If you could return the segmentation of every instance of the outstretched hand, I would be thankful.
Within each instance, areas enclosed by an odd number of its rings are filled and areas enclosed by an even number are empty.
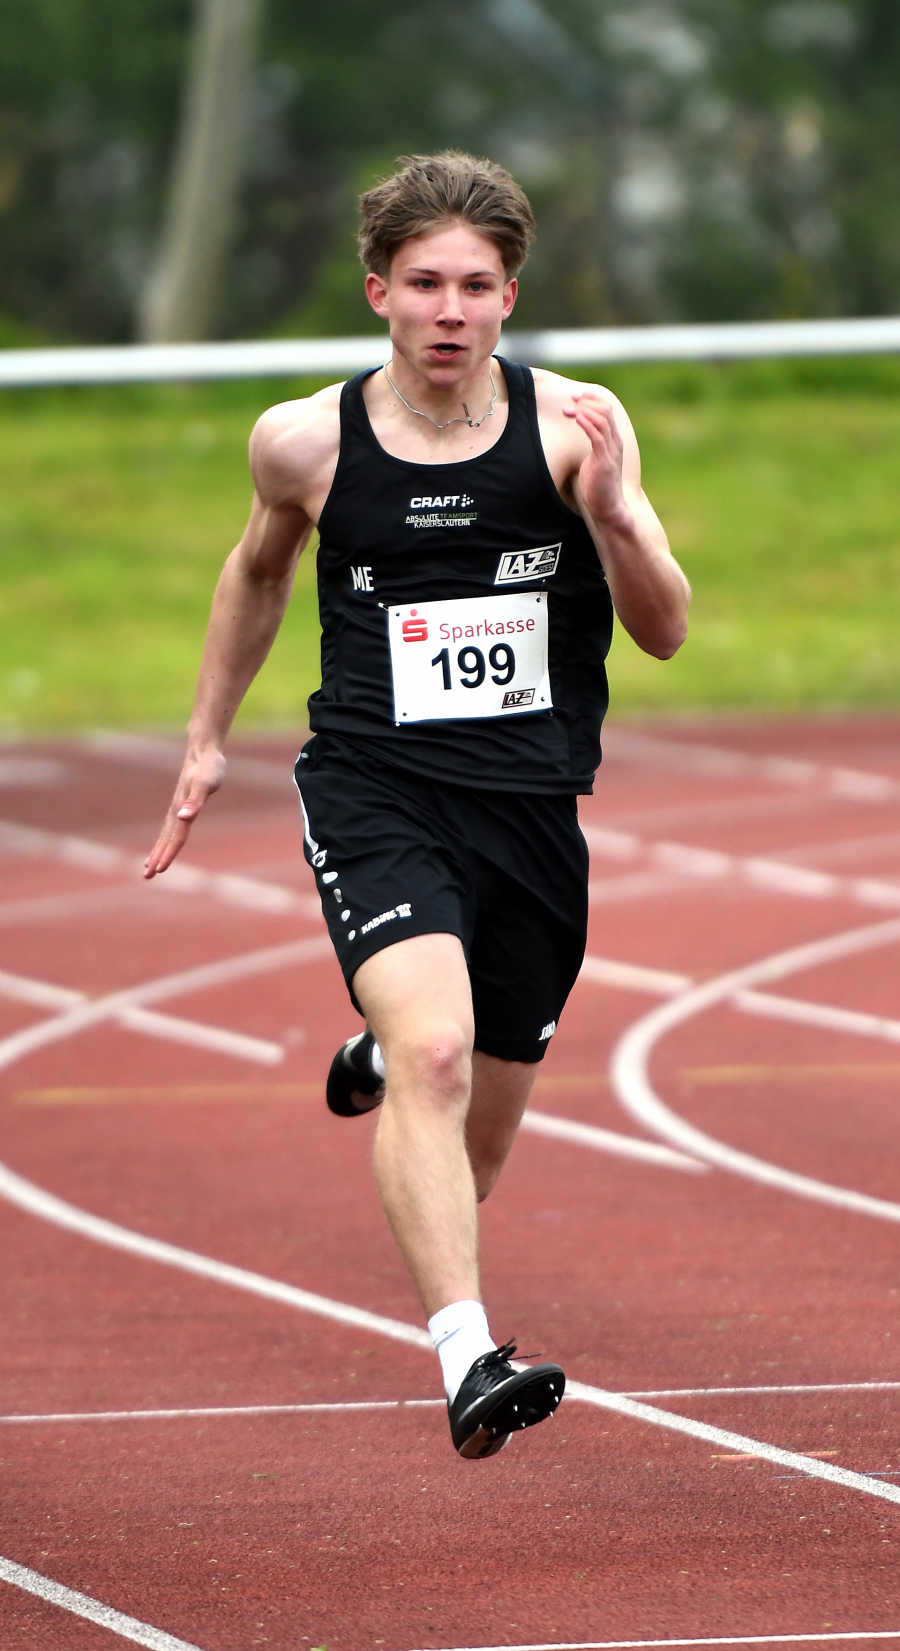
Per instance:
[[[591,451],[581,465],[579,473],[580,490],[585,503],[595,521],[611,525],[628,510],[623,483],[624,444],[617,426],[612,406],[594,390],[574,391],[570,403],[563,408],[564,416],[572,419],[584,431],[591,443]]]
[[[166,870],[184,846],[194,820],[207,800],[223,784],[227,762],[219,749],[207,749],[196,755],[189,753],[185,761],[172,802],[159,836],[144,865],[144,877],[149,879]]]

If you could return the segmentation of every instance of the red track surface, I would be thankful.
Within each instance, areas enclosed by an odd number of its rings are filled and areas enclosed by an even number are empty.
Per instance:
[[[3,1506],[0,1555],[206,1651],[409,1648],[900,1631],[899,1504],[575,1400],[492,1462],[468,1465],[453,1456],[440,1407],[91,1420],[89,1413],[440,1398],[436,1360],[417,1348],[106,1246],[0,1200],[4,1332],[0,1397]],[[716,1168],[689,1173],[523,1132],[500,1188],[484,1211],[484,1284],[494,1333],[561,1360],[571,1379],[618,1393],[666,1393],[650,1404],[900,1486],[898,1220],[843,1209]],[[369,1167],[372,1125],[331,1119],[320,1093],[335,1044],[358,1025],[330,956],[154,1002],[152,1011],[282,1045],[280,1065],[190,1045],[107,1020],[22,1056],[0,1072],[5,1164],[33,1185],[139,1233],[415,1326],[421,1316],[379,1210]],[[704,980],[796,945],[900,918],[900,739],[896,723],[874,720],[612,729],[597,796],[583,805],[583,823],[622,835],[595,838],[591,955]],[[323,932],[300,849],[287,743],[250,746],[192,841],[190,865],[251,879],[250,885],[141,886],[129,868],[150,844],[172,784],[172,751],[82,744],[7,748],[0,764],[0,815],[49,835],[0,832],[0,966],[14,976],[96,996]],[[899,1205],[898,927],[893,941],[792,975],[761,990],[893,1020],[870,1035],[715,1006],[661,1037],[649,1058],[652,1087],[678,1117],[768,1163]],[[609,1055],[623,1031],[665,999],[647,989],[580,982],[546,1061],[533,1105],[542,1112],[648,1140],[609,1087]],[[0,1644],[52,1651],[97,1651],[116,1642],[109,1629],[0,1583]],[[62,1011],[24,1000],[7,978],[0,991],[0,1039]],[[816,881],[746,865],[757,858],[832,875]],[[120,852],[91,866],[65,834]],[[256,881],[283,889],[282,910],[261,911]],[[691,862],[685,845],[732,858]],[[671,1389],[775,1389],[771,1391],[671,1394]],[[772,770],[773,755],[809,766]],[[88,1419],[8,1421],[63,1413]]]

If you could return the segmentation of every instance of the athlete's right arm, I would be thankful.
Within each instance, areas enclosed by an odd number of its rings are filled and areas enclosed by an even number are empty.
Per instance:
[[[145,862],[145,878],[166,870],[185,844],[192,824],[207,799],[221,786],[225,773],[224,743],[242,699],[271,649],[289,600],[298,559],[310,537],[333,473],[339,437],[327,403],[310,419],[306,412],[319,397],[272,409],[259,421],[251,437],[250,456],[255,489],[250,518],[241,540],[227,560],[214,595],[193,710],[188,727],[188,747],[182,771],[160,835]]]

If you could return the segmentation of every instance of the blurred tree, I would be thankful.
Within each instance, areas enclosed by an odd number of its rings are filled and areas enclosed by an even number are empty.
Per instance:
[[[187,72],[181,123],[174,151],[158,257],[139,304],[139,335],[149,343],[206,338],[213,331],[218,315],[228,255],[235,230],[244,158],[251,73],[255,60],[264,0],[198,0]]]

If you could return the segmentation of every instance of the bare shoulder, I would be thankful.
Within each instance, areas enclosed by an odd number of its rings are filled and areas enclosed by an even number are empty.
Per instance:
[[[591,396],[613,411],[617,423],[624,423],[630,430],[631,424],[623,404],[609,388],[601,384],[571,379],[546,369],[534,368],[533,372],[538,412],[539,416],[562,417],[564,407],[571,407],[573,396]]]
[[[307,398],[278,403],[265,411],[257,421],[250,438],[250,463],[256,489],[263,501],[269,505],[300,504],[307,508],[308,501],[320,494],[325,480],[329,486],[337,460],[340,442],[340,397],[342,384],[334,384]]]
[[[586,454],[591,445],[572,417],[565,417],[565,409],[573,409],[573,398],[591,397],[612,414],[616,428],[622,440],[628,466],[638,459],[638,446],[632,423],[622,402],[609,388],[601,384],[571,379],[548,370],[535,368],[533,372],[538,416],[543,440],[568,441],[573,453]]]

